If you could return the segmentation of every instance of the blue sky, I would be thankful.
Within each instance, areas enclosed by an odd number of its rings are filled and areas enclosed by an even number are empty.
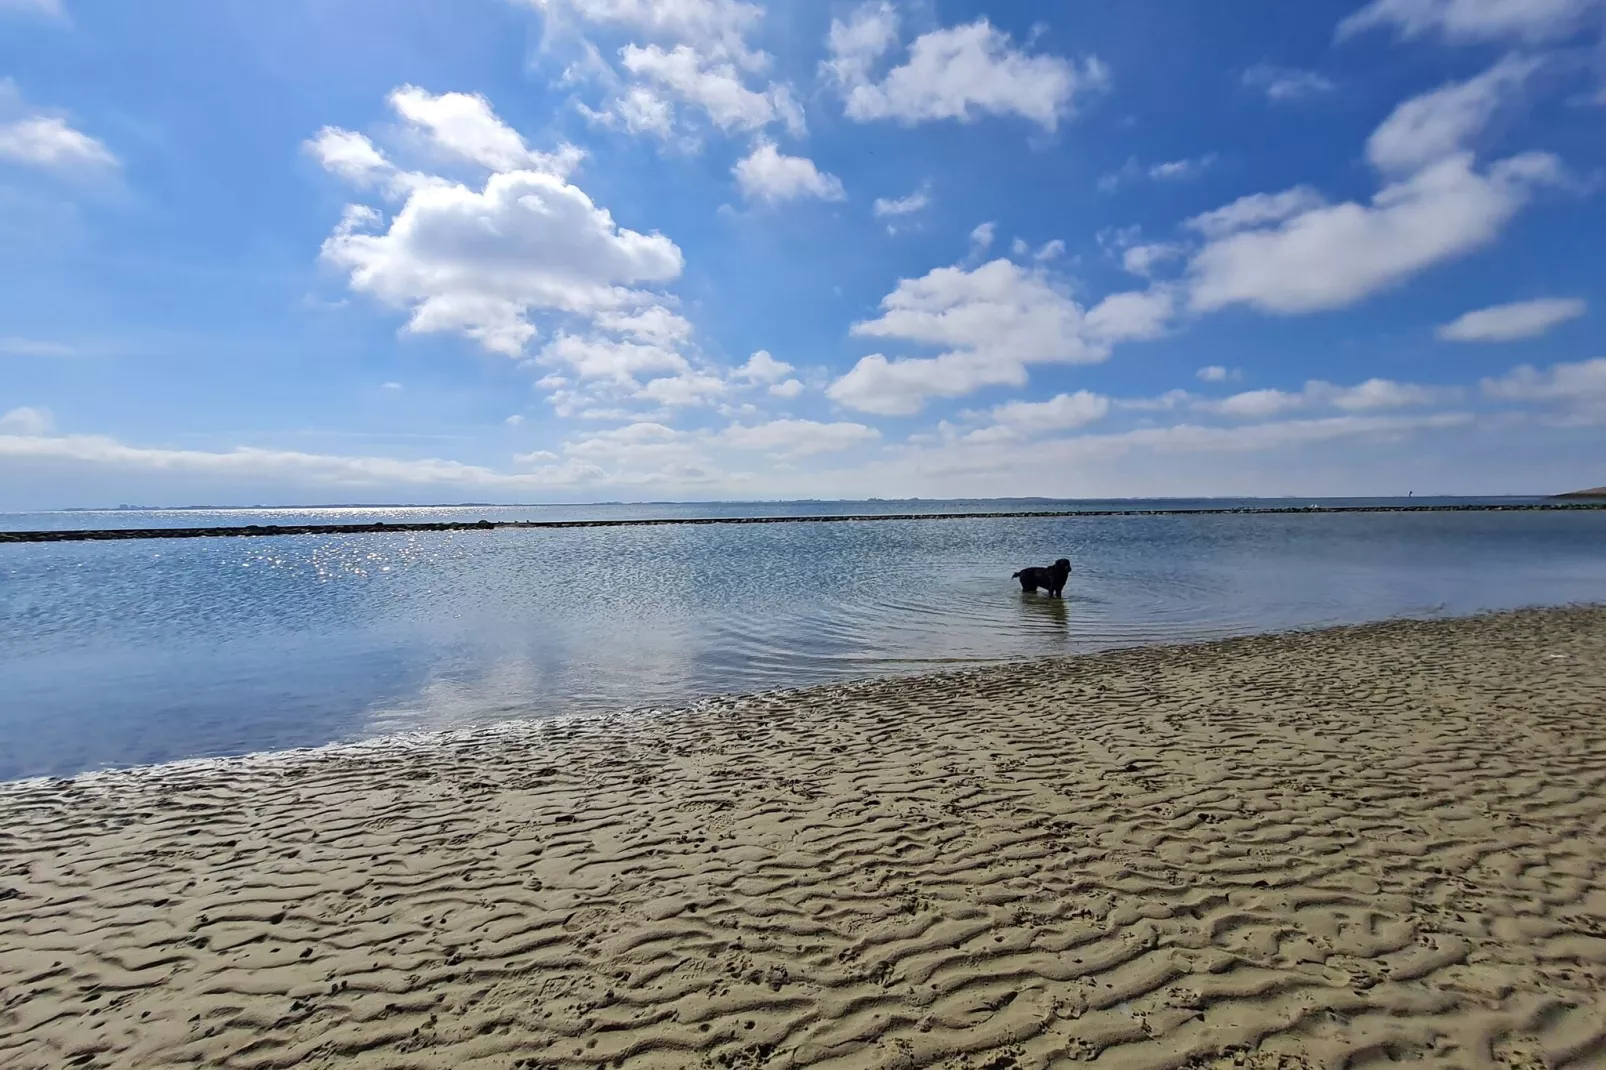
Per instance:
[[[541,501],[884,496],[1533,493],[1606,483],[1606,365],[1601,336],[1606,0],[1392,0],[1211,5],[1178,0],[1093,4],[759,0],[165,0],[0,0],[0,509],[112,504]]]

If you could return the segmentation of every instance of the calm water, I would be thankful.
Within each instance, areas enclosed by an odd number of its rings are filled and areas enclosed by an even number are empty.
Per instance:
[[[1606,512],[1102,517],[472,532],[0,545],[0,779],[257,750],[591,710],[679,705],[713,694],[792,686],[944,665],[1384,618],[1459,614],[1491,608],[1606,600]],[[337,522],[351,512],[37,514],[4,519],[10,528],[169,524]],[[1021,595],[1008,578],[1013,569],[1061,556],[1076,564],[1065,602]],[[685,514],[869,511],[867,505],[677,506]],[[548,516],[674,515],[670,506],[521,510]],[[382,519],[436,518],[463,510],[389,510]],[[911,502],[886,502],[885,512],[913,512]],[[470,509],[495,520],[516,510]]]

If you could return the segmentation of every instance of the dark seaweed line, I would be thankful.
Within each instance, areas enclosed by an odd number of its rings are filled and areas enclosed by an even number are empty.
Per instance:
[[[1192,508],[1188,509],[1132,509],[783,516],[614,519],[541,521],[457,521],[401,523],[262,525],[179,528],[49,530],[45,531],[0,531],[0,543],[90,541],[116,540],[402,532],[467,531],[514,528],[532,529],[599,528],[647,526],[806,523],[933,520],[1147,516],[1197,516],[1202,515],[1415,512],[1568,511],[1606,510],[1606,502],[1554,503],[1341,506]]]

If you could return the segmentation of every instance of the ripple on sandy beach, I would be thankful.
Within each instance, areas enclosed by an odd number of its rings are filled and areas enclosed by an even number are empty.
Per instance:
[[[0,787],[0,1060],[7,1068],[213,1066],[236,1067],[1038,1067],[1371,1066],[1414,1060],[1452,1067],[1595,1066],[1606,1060],[1606,610],[1571,609],[1156,648],[718,702],[680,713],[477,730],[414,741],[148,769]]]

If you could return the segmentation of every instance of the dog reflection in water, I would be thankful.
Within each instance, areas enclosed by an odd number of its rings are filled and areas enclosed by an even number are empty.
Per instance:
[[[1022,569],[1011,576],[1019,581],[1023,592],[1034,593],[1041,587],[1052,597],[1059,598],[1063,597],[1063,590],[1071,569],[1068,559],[1060,558],[1048,567],[1034,566]]]

